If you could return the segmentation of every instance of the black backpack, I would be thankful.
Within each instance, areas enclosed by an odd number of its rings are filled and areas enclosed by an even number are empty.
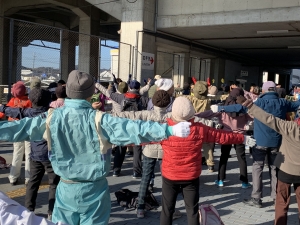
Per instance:
[[[127,189],[122,189],[119,191],[115,192],[115,195],[117,199],[118,204],[120,204],[120,206],[124,207],[124,210],[129,211],[138,208],[138,196],[139,192],[133,192]],[[148,210],[150,210],[159,207],[159,204],[152,193],[147,192],[145,199],[145,209]]]
[[[145,110],[147,109],[147,105],[149,100],[149,98],[142,96],[140,98],[134,99],[134,101],[131,100],[126,98],[122,100],[121,107],[122,111],[140,111]]]

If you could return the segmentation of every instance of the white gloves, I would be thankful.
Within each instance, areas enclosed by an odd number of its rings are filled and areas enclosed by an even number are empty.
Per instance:
[[[181,137],[185,137],[189,136],[190,132],[190,128],[191,124],[190,122],[181,122],[173,126],[172,127],[172,132],[174,136]]]
[[[243,144],[248,145],[250,147],[254,147],[256,144],[256,140],[250,136],[244,135],[244,140]]]
[[[215,113],[219,112],[218,111],[218,105],[211,105],[210,107],[212,112]]]

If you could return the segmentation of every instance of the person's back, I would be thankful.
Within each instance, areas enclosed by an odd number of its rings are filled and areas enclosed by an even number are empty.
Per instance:
[[[64,139],[71,140],[70,144],[63,141],[52,143],[60,143],[60,145],[51,149],[51,161],[55,168],[59,168],[59,171],[54,171],[64,179],[84,182],[100,180],[106,177],[109,172],[110,166],[110,154],[107,154],[107,150],[104,146],[100,146],[99,140],[95,125],[95,121],[96,111],[90,107],[90,105],[87,101],[83,100],[65,99],[65,107],[59,108],[53,111],[50,125],[50,131],[53,139]]]
[[[265,111],[277,117],[285,120],[287,112],[289,112],[290,108],[287,103],[288,103],[285,99],[281,99],[276,92],[267,92],[260,96],[255,103],[255,105],[259,106],[261,108]],[[277,147],[280,145],[281,141],[281,135],[272,129],[268,127],[255,118],[254,120],[254,136],[257,141],[257,145],[267,147]]]

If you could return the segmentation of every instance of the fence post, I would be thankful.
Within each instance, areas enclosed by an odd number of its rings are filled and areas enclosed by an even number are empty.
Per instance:
[[[62,49],[63,35],[63,31],[64,30],[60,29],[60,54],[59,67],[60,75],[60,79],[62,79],[62,57],[63,59],[62,53]]]
[[[12,19],[10,19],[10,26],[9,47],[9,63],[8,68],[9,66],[8,77],[8,88],[7,103],[10,99],[11,97],[11,89],[12,75],[13,57],[13,47],[14,29],[14,20]]]

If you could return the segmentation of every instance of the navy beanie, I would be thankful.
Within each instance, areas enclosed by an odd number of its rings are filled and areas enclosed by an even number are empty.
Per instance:
[[[140,85],[141,86],[139,82],[135,80],[130,81],[130,84],[129,85],[130,89],[136,89],[136,90],[140,89]]]

